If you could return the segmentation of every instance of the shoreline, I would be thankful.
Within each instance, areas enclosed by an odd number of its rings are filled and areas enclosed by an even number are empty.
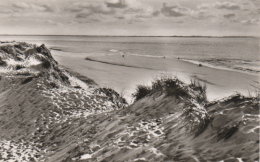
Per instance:
[[[221,70],[231,71],[243,73],[248,74],[259,76],[260,72],[258,71],[256,71],[251,69],[245,70],[247,69],[239,69],[231,68],[219,65],[215,65],[208,63],[205,61],[205,62],[197,60],[184,59],[180,59],[180,61],[184,61],[187,62],[200,66],[200,65],[211,68]]]
[[[124,93],[129,102],[132,97],[137,85],[143,84],[150,85],[153,79],[164,75],[168,75],[177,77],[185,82],[190,82],[191,77],[196,77],[205,84],[207,85],[208,89],[207,88],[208,99],[211,101],[217,100],[238,93],[246,95],[255,90],[250,86],[260,81],[257,75],[228,70],[217,69],[204,66],[200,67],[195,64],[182,60],[173,59],[155,58],[135,56],[126,54],[124,57],[119,53],[100,54],[63,52],[61,51],[52,51],[53,57],[62,65],[84,76],[87,76],[95,81],[98,85],[112,88],[120,93]],[[96,61],[88,61],[84,59],[87,57]],[[139,69],[132,67],[140,67]],[[117,66],[119,65],[125,65],[123,66]]]
[[[221,61],[237,61],[252,62],[252,61],[233,59],[203,59],[195,60],[197,59],[179,58],[171,58],[161,55],[157,56],[151,55],[143,55],[130,53],[126,53],[115,49],[111,49],[107,51],[109,53],[102,53],[105,55],[115,54],[129,56],[133,56],[149,58],[162,59],[166,59],[180,61],[188,62],[199,66],[201,65],[207,67],[219,70],[224,70],[238,72],[259,76],[260,72],[260,68],[259,70],[249,69],[250,68],[237,67],[227,66],[229,65],[224,66],[222,62],[222,65],[219,65]],[[81,52],[74,52],[65,50],[59,47],[50,47],[51,52],[52,51],[56,51],[81,54],[85,54],[87,53]],[[216,63],[209,63],[211,61]],[[97,60],[92,60],[95,61],[99,61]],[[106,61],[102,62],[105,63],[105,62]]]

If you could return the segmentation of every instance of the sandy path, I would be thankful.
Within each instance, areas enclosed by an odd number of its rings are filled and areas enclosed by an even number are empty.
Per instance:
[[[107,86],[113,88],[120,93],[124,93],[126,97],[130,97],[136,87],[137,84],[149,84],[152,79],[163,74],[171,74],[176,76],[182,80],[189,81],[191,76],[196,76],[207,84],[208,98],[211,100],[223,98],[228,96],[237,92],[247,95],[249,91],[256,91],[251,85],[259,81],[259,76],[254,74],[237,72],[238,71],[221,70],[208,67],[199,67],[199,66],[188,62],[177,60],[173,60],[161,58],[153,58],[128,55],[122,56],[121,54],[111,53],[106,55],[102,54],[91,54],[73,53],[58,51],[52,51],[53,57],[62,65],[70,69],[93,79],[102,86]],[[92,60],[85,60],[86,57],[90,58]]]

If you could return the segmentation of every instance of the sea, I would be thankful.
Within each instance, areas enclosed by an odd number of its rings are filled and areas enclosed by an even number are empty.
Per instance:
[[[102,54],[119,52],[128,55],[137,55],[149,57],[162,57],[172,59],[180,59],[189,61],[195,63],[208,65],[212,65],[215,67],[223,67],[258,74],[260,71],[260,67],[259,38],[251,37],[120,37],[98,36],[41,36],[37,35],[27,36],[14,36],[6,35],[4,36],[0,36],[0,41],[7,41],[26,42],[40,45],[44,44],[50,49],[74,53],[91,53]]]

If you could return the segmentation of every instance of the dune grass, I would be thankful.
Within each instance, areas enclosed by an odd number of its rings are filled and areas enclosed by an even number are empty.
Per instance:
[[[224,139],[225,141],[227,140],[236,133],[239,129],[239,124],[241,123],[239,123],[235,124],[235,125],[231,127],[227,127],[222,130],[223,131],[218,132],[217,137],[216,135],[217,141]]]
[[[145,97],[149,96],[153,94],[164,94],[167,96],[174,96],[178,99],[185,98],[190,98],[193,96],[195,96],[199,103],[206,101],[206,86],[201,84],[197,79],[196,81],[193,77],[191,80],[191,83],[188,85],[183,82],[177,78],[175,77],[161,76],[163,77],[158,78],[153,81],[151,86],[142,85],[138,85],[135,92],[132,96],[134,97],[135,101],[137,101]],[[191,95],[194,94],[196,95]]]
[[[152,88],[148,86],[142,85],[138,85],[136,89],[136,91],[133,95],[133,96],[135,99],[137,101],[149,95],[150,93],[151,95],[152,89]]]
[[[30,77],[26,78],[23,82],[22,80],[21,84],[26,84],[33,80],[34,77]]]
[[[7,64],[5,61],[4,62],[0,56],[0,66],[6,66]]]

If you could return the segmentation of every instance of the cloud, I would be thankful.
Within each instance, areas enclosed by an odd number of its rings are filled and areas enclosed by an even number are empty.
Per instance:
[[[74,13],[80,12],[84,10],[83,8],[80,8],[76,6],[71,6],[73,7],[68,7],[67,6],[66,11],[72,12],[76,12]]]
[[[7,8],[1,8],[0,11],[1,14],[8,14],[13,12],[13,11]]]
[[[113,9],[108,8],[104,5],[103,4],[99,4],[93,3],[94,4],[86,3],[75,3],[73,7],[72,5],[69,9],[68,7],[68,11],[72,12],[76,12],[77,14],[74,16],[77,18],[86,18],[90,16],[91,15],[99,14],[106,15],[111,15],[115,14],[115,10]]]
[[[45,12],[54,12],[58,11],[58,8],[50,5],[51,4],[45,4],[40,6],[43,7]]]
[[[157,16],[159,16],[161,12],[158,10],[155,11],[154,12],[153,10],[152,15],[156,17]]]
[[[128,9],[124,9],[123,12],[125,14],[138,14],[139,12],[139,14],[145,11],[144,10],[143,8],[126,8]]]
[[[178,5],[171,5],[171,6],[166,3],[163,3],[163,7],[161,9],[161,13],[166,16],[173,17],[178,17],[183,16],[187,14],[188,8],[182,7]]]
[[[61,23],[54,21],[50,20],[46,20],[45,22],[52,25],[63,25]]]
[[[116,0],[113,1],[109,0],[111,1],[106,1],[105,3],[107,7],[112,8],[126,8],[128,6],[125,0],[118,0],[114,1]]]
[[[258,0],[248,0],[251,1],[254,5],[259,6],[260,6],[260,1]]]
[[[259,10],[258,8],[256,12],[259,14],[260,14],[260,7]]]
[[[29,3],[21,2],[16,2],[18,3],[14,3],[12,6],[15,8],[22,9],[26,9],[31,8],[31,5],[27,4]]]
[[[80,13],[79,13],[75,15],[75,18],[85,18],[91,15],[91,12],[85,11]]]
[[[190,14],[191,17],[195,19],[205,19],[213,17],[216,17],[207,11],[203,10],[192,10]]]
[[[120,19],[125,19],[125,16],[121,15],[116,15],[115,18]]]
[[[229,18],[236,17],[236,14],[232,13],[227,14],[223,15],[224,18]]]
[[[254,25],[259,24],[259,19],[245,19],[247,20],[242,20],[241,23],[245,25]]]
[[[214,6],[215,8],[220,9],[235,10],[239,10],[241,8],[240,5],[234,3],[228,2],[216,2]]]
[[[200,10],[202,10],[212,8],[213,5],[211,4],[203,4],[205,3],[199,5],[196,7]]]
[[[49,4],[37,4],[21,2],[16,2],[11,5],[11,10],[12,8],[14,12],[30,12],[34,11],[39,12],[55,12],[59,10],[58,8],[53,6]]]

